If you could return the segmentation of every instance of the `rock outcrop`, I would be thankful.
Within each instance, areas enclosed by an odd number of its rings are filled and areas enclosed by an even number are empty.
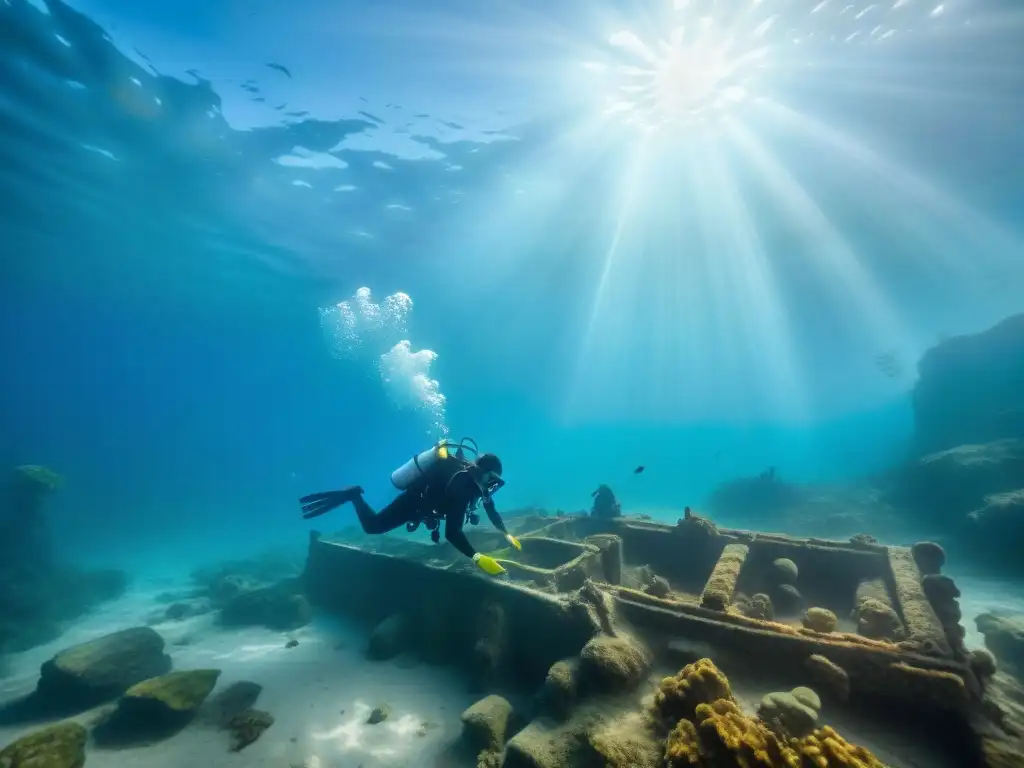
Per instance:
[[[917,455],[930,454],[964,445],[988,443],[1005,439],[1024,440],[1024,313],[1008,318],[984,332],[946,339],[925,353],[918,364],[919,377],[913,392],[915,423],[914,446]]]
[[[75,722],[64,722],[35,731],[19,739],[0,750],[0,765],[4,768],[82,768],[85,764],[85,748],[88,734],[84,727]]]
[[[990,569],[1013,575],[1024,573],[1024,559],[1020,558],[1018,542],[1024,540],[1024,439],[1004,439],[984,444],[966,444],[918,458],[892,473],[887,499],[905,517],[928,521],[931,527],[946,537],[948,546],[961,558]]]
[[[55,539],[45,508],[48,497],[63,485],[63,479],[43,466],[26,465],[15,468],[0,487],[0,653],[23,651],[58,638],[68,623],[105,601],[119,597],[126,589],[127,579],[123,572],[114,570],[83,570],[60,562],[54,547]]]
[[[173,735],[191,721],[215,686],[221,673],[214,668],[173,672],[143,681],[132,686],[120,698],[116,708],[94,732],[97,742],[122,745],[155,741]]]
[[[171,668],[171,659],[164,651],[164,639],[151,627],[136,627],[107,635],[66,649],[42,665],[35,696],[41,706],[80,711],[100,703],[114,699],[139,682],[165,674]]]

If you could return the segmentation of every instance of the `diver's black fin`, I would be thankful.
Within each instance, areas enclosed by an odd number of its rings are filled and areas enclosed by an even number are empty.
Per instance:
[[[310,519],[325,514],[342,505],[349,502],[362,493],[362,488],[354,487],[348,489],[311,494],[300,498],[304,519]]]

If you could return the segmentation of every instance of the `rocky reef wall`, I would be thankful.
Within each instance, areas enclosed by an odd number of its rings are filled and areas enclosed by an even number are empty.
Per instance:
[[[1006,319],[995,326],[980,333],[946,339],[926,352],[918,364],[919,378],[912,395],[915,424],[914,449],[917,456],[942,451],[962,445],[986,443],[1003,439],[1024,439],[1024,313]]]

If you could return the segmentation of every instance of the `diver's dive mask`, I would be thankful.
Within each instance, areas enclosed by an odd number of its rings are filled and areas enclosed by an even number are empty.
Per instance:
[[[505,485],[505,481],[496,473],[492,471],[487,471],[479,475],[476,473],[472,473],[475,481],[480,491],[483,498],[487,499]]]

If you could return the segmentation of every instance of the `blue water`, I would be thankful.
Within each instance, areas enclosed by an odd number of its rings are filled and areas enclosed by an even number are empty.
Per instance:
[[[295,499],[311,491],[359,482],[375,505],[390,498],[389,472],[447,429],[501,455],[507,479],[498,506],[581,510],[599,482],[612,485],[625,509],[674,520],[684,505],[699,507],[717,483],[775,466],[789,479],[809,483],[845,481],[881,470],[904,455],[913,430],[909,399],[917,358],[942,335],[980,331],[1022,307],[1024,164],[1014,133],[1024,113],[1020,12],[1004,1],[820,10],[789,3],[772,25],[756,5],[736,24],[769,49],[767,64],[746,76],[750,100],[716,120],[686,122],[676,110],[657,136],[603,113],[606,93],[583,79],[581,61],[630,61],[607,37],[626,27],[652,46],[678,23],[700,24],[668,3],[410,2],[177,3],[160,5],[110,0],[63,4],[10,0],[0,5],[0,232],[3,271],[0,456],[9,464],[45,463],[67,479],[50,509],[66,553],[84,562],[157,570],[306,541]],[[376,304],[401,291],[412,300],[407,316],[349,344],[325,339],[322,311],[350,301],[365,286]],[[380,358],[402,340],[437,355],[429,367],[399,367],[383,381]],[[414,400],[418,372],[445,398],[443,410]],[[894,377],[880,372],[874,358],[892,350],[901,367]],[[316,528],[351,523],[343,510]]]

